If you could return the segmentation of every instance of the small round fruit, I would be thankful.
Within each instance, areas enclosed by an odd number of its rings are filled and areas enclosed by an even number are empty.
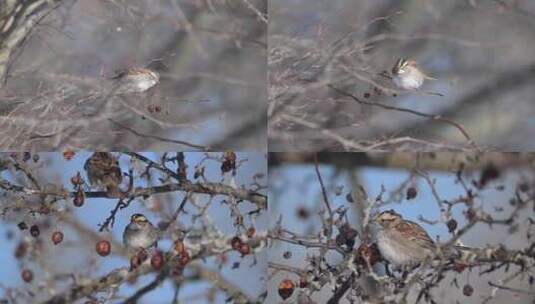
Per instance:
[[[179,261],[178,265],[183,268],[191,261],[191,258],[188,252],[186,251],[185,251],[180,254]]]
[[[28,250],[28,246],[26,243],[22,242],[20,242],[17,246],[15,250],[14,254],[17,259],[23,258],[26,254]]]
[[[75,155],[75,152],[72,150],[68,149],[64,151],[63,154],[64,159],[68,161],[72,159]]]
[[[238,251],[243,255],[241,256],[245,256],[249,254],[250,254],[251,250],[249,244],[245,243],[241,245]]]
[[[463,288],[463,294],[468,297],[472,295],[474,290],[472,286],[468,284],[466,284]]]
[[[237,236],[231,239],[231,247],[235,250],[239,250],[242,244],[242,240]]]
[[[30,234],[34,237],[38,237],[40,234],[40,230],[38,226],[36,225],[32,225],[30,228]]]
[[[56,245],[62,242],[64,237],[63,233],[59,231],[56,231],[52,234],[51,239],[55,246]]]
[[[27,269],[23,269],[21,273],[21,276],[24,282],[29,283],[33,280],[33,274],[31,270]]]
[[[414,199],[417,195],[417,191],[415,187],[409,187],[407,190],[406,195],[406,199],[409,200]]]
[[[102,241],[97,242],[96,247],[96,251],[99,255],[103,257],[109,255],[111,251],[111,245],[109,241],[105,240],[100,240]]]
[[[84,181],[83,180],[79,171],[76,176],[71,177],[70,181],[73,186],[77,186],[82,185]]]
[[[254,237],[254,236],[256,232],[255,228],[253,227],[249,227],[247,230],[247,237],[251,238]]]
[[[76,207],[80,207],[83,206],[85,198],[85,195],[82,189],[80,188],[76,193],[73,199],[73,203]]]
[[[294,282],[289,279],[284,279],[279,285],[278,292],[282,299],[285,300],[289,298],[293,293],[295,288],[295,286]]]
[[[447,223],[448,231],[451,233],[455,232],[455,229],[456,231],[458,225],[456,220],[454,219],[450,219]]]
[[[164,262],[164,257],[161,251],[157,251],[152,255],[151,260],[151,265],[154,269],[158,270],[163,266]]]

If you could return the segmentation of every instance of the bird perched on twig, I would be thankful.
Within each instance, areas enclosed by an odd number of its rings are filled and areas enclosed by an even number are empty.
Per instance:
[[[117,160],[113,154],[106,152],[96,152],[85,162],[84,169],[86,170],[90,185],[95,186],[102,187],[106,189],[108,196],[113,197],[120,197],[121,193],[119,186],[122,181],[122,173]]]
[[[392,78],[395,85],[400,88],[406,90],[415,90],[420,88],[423,84],[426,79],[430,79],[435,80],[435,78],[430,77],[423,73],[417,64],[415,60],[408,60],[403,58],[399,58],[394,66],[391,71],[393,76]]]
[[[142,214],[136,213],[131,216],[130,222],[125,228],[123,234],[123,243],[128,249],[135,250],[143,250],[148,249],[151,247],[157,247],[157,242],[159,238],[159,232],[157,228]]]
[[[159,74],[155,71],[149,69],[143,68],[132,68],[116,73],[118,74],[111,78],[117,81],[117,88],[116,86],[113,92],[116,94],[141,93],[148,90],[154,86],[159,83],[160,78]]]
[[[375,222],[382,228],[378,231],[377,238],[377,244],[382,256],[391,263],[397,266],[415,266],[428,258],[434,258],[438,253],[439,249],[437,245],[420,225],[411,221],[405,219],[399,214],[390,209],[381,213],[375,217]],[[448,248],[440,248],[444,256],[448,258],[454,257],[458,259],[461,255],[471,253],[479,249],[455,245]]]

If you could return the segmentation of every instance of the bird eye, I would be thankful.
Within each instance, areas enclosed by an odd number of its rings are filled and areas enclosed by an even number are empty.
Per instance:
[[[136,222],[141,222],[146,221],[145,217],[143,215],[139,214],[134,214],[133,216],[132,214],[131,221]]]

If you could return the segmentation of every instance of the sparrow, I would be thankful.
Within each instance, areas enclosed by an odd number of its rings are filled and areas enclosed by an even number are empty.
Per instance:
[[[130,219],[130,223],[125,227],[123,234],[123,243],[128,249],[137,250],[143,250],[147,249],[151,247],[157,247],[157,242],[159,238],[159,233],[157,228],[142,214],[137,213],[132,215]]]
[[[90,185],[105,188],[109,197],[120,197],[121,193],[119,186],[122,181],[122,173],[117,160],[110,152],[96,152],[88,159],[87,159],[84,165],[89,181]]]
[[[392,79],[395,85],[400,88],[406,90],[416,90],[420,88],[423,84],[426,79],[435,79],[424,74],[418,66],[415,60],[408,60],[403,58],[399,58],[394,66],[391,70],[392,75]]]
[[[149,69],[143,68],[131,68],[124,71],[119,72],[118,74],[111,78],[117,81],[117,85],[114,91],[115,94],[142,93],[148,90],[154,86],[159,83],[160,78],[159,74],[155,71]]]
[[[396,266],[415,266],[428,258],[434,258],[438,252],[438,246],[421,226],[416,223],[405,219],[399,214],[392,210],[388,210],[381,213],[375,217],[375,221],[381,228],[377,234],[377,244],[382,256],[388,261]],[[461,256],[478,251],[478,249],[464,246],[455,245],[448,248],[441,248],[443,255],[448,258],[461,258]]]

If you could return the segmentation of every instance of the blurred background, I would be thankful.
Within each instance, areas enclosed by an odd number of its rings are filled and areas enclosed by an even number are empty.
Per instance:
[[[49,151],[53,149],[75,148],[141,151],[158,150],[221,150],[225,148],[256,150],[266,150],[266,62],[267,2],[263,0],[222,1],[172,0],[159,1],[129,0],[102,1],[98,0],[68,0],[56,4],[38,19],[38,25],[33,28],[11,55],[5,82],[0,87],[2,150],[26,150]],[[160,72],[160,83],[147,92],[113,99],[105,94],[99,98],[88,98],[109,89],[117,72],[133,67],[147,67]]]
[[[372,212],[394,209],[406,219],[416,222],[426,230],[431,238],[446,242],[451,238],[431,188],[425,179],[414,172],[420,170],[429,176],[440,199],[454,202],[467,195],[467,187],[475,197],[472,208],[489,214],[496,219],[508,218],[512,211],[518,207],[517,198],[527,198],[528,203],[521,209],[511,225],[490,225],[478,223],[462,236],[461,240],[464,245],[474,247],[496,246],[502,244],[509,250],[520,250],[534,245],[533,234],[535,230],[533,218],[534,154],[522,155],[491,153],[482,154],[430,153],[413,154],[405,153],[384,154],[364,153],[319,153],[318,157],[319,169],[332,210],[346,211],[347,222],[360,233],[353,248],[359,247],[365,234],[362,225],[367,205],[362,202],[347,200],[361,187],[367,195],[369,202],[377,202]],[[295,235],[295,242],[274,240],[269,252],[269,265],[268,303],[296,303],[300,292],[310,294],[312,303],[337,303],[327,301],[333,296],[334,282],[340,283],[340,277],[332,277],[326,274],[327,280],[310,280],[305,288],[296,287],[292,296],[285,301],[279,296],[279,284],[285,279],[299,282],[299,275],[291,271],[281,270],[282,265],[294,270],[299,269],[307,273],[314,273],[313,261],[324,252],[317,247],[298,244],[300,239],[305,243],[327,243],[326,237],[320,238],[327,215],[321,187],[315,169],[314,153],[270,153],[269,164],[269,176],[270,228],[274,236],[279,229],[287,232],[288,239]],[[535,296],[526,292],[532,290],[533,267],[527,266],[523,274],[507,280],[523,270],[516,266],[484,274],[483,271],[493,268],[490,264],[459,273],[448,273],[445,278],[431,293],[436,303],[486,303],[526,303],[532,303]],[[364,301],[366,295],[369,303],[382,303],[374,297],[390,290],[377,285],[370,277],[363,275],[355,283],[362,288],[361,292],[353,290],[354,302]],[[354,270],[354,265],[346,265],[340,252],[332,249],[325,254],[327,265],[325,274],[340,267]],[[466,213],[468,206],[462,203],[454,205],[451,216],[457,221],[459,229],[467,224]],[[493,291],[488,282],[501,282],[525,292],[501,290]],[[470,296],[463,295],[464,284],[470,284],[475,292]],[[415,303],[415,291],[422,287],[417,283],[407,303]],[[529,190],[518,195],[519,185],[527,185]],[[456,177],[462,165],[461,175],[466,185],[462,184]],[[414,199],[407,198],[409,188],[414,189]],[[384,275],[384,267],[376,265],[375,271]],[[336,228],[330,243],[333,247],[334,237],[339,233]],[[420,303],[432,303],[422,298]],[[346,298],[339,303],[350,303]],[[482,180],[486,186],[480,188]]]
[[[535,128],[534,86],[535,72],[535,2],[530,0],[459,0],[451,1],[429,0],[383,0],[371,1],[335,0],[327,2],[318,0],[272,0],[270,4],[269,43],[269,102],[268,111],[270,151],[418,150],[473,150],[475,146],[484,149],[514,151],[532,151],[535,144],[524,139],[531,137]],[[399,57],[415,59],[425,73],[438,80],[426,80],[420,93],[397,90],[387,75]],[[461,125],[477,145],[472,145],[457,127],[450,124],[395,109],[387,109],[369,103],[398,107],[447,118]],[[362,103],[334,91],[327,85],[332,85],[360,99]]]
[[[22,195],[8,191],[2,191],[0,202],[3,211],[0,223],[0,258],[3,262],[0,272],[0,303],[42,303],[56,294],[60,294],[77,284],[86,284],[91,280],[96,280],[118,269],[129,268],[130,263],[122,245],[122,234],[133,213],[142,213],[155,225],[170,219],[185,195],[182,191],[160,193],[133,200],[127,208],[118,211],[113,225],[109,231],[98,231],[117,203],[117,199],[87,197],[82,207],[73,206],[72,200],[51,200],[51,196],[39,195]],[[221,287],[228,283],[252,300],[260,299],[265,290],[264,276],[266,271],[267,256],[261,247],[255,248],[254,253],[243,255],[233,250],[225,250],[218,254],[208,255],[203,258],[193,259],[176,281],[170,276],[159,286],[142,297],[137,303],[171,303],[176,291],[179,303],[222,303],[233,295],[225,293]],[[236,225],[237,212],[243,215],[243,226],[255,228],[258,236],[264,235],[268,222],[265,212],[247,201],[232,206],[230,195],[214,195],[193,193],[177,220],[181,229],[188,232],[184,244],[189,248],[213,242],[222,248],[229,245],[228,239],[245,233],[244,227]],[[236,176],[229,172],[221,173],[221,153],[185,153],[185,161],[188,167],[187,178],[194,183],[213,183],[246,189],[252,192],[265,193],[267,165],[267,155],[260,153],[236,153]],[[70,179],[80,172],[83,179],[88,181],[83,166],[90,153],[78,153],[69,161],[60,153],[40,153],[31,155],[27,161],[20,160],[21,168],[31,173],[43,191],[73,190]],[[157,272],[150,272],[131,282],[123,282],[98,293],[90,293],[93,300],[99,303],[120,303],[154,280]],[[141,176],[147,169],[145,164],[125,154],[118,154],[122,172],[134,171],[134,187],[150,187],[174,182],[153,168],[150,172],[151,180]],[[0,178],[3,187],[6,181],[31,188],[31,183],[22,172],[9,165],[12,156],[4,154],[0,156],[2,167]],[[109,240],[112,245],[111,254],[105,257],[98,256],[94,246],[98,240]],[[159,241],[158,248],[166,253],[173,245],[172,240],[177,237],[174,232]],[[22,221],[29,227],[36,225],[40,228],[39,237],[33,237],[28,229],[20,230]],[[61,231],[64,236],[64,241],[54,246],[51,240],[53,231]],[[140,153],[158,164],[164,155],[160,153]],[[33,281],[24,282],[21,274],[24,268],[33,272]],[[195,168],[204,167],[204,178],[194,178]],[[221,278],[200,275],[200,269],[218,274]],[[126,190],[129,179],[125,176],[121,188]],[[177,166],[167,161],[168,168],[175,171]],[[49,206],[49,213],[42,213],[43,206]],[[73,303],[87,303],[87,297]]]

